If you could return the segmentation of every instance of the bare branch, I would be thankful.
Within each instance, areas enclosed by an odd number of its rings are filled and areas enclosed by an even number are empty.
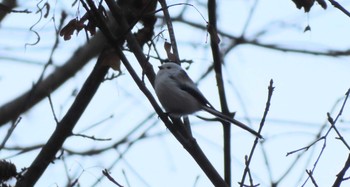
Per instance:
[[[262,129],[265,123],[266,118],[269,110],[270,108],[273,91],[274,91],[273,81],[271,78],[270,83],[268,89],[268,96],[266,104],[264,113],[262,119],[260,123],[260,125],[258,133],[261,134]],[[251,149],[251,151],[247,160],[246,161],[246,166],[244,171],[242,177],[240,184],[240,186],[244,186],[244,182],[247,174],[248,174],[249,170],[249,166],[253,157],[253,155],[255,151],[256,147],[258,143],[259,138],[257,137],[256,137],[253,145]]]
[[[110,43],[116,50],[122,62],[132,77],[139,88],[144,94],[152,105],[155,110],[168,129],[170,130],[177,139],[191,155],[196,161],[214,185],[221,186],[226,186],[226,184],[214,168],[198,145],[196,141],[193,137],[189,137],[185,134],[182,134],[180,130],[183,126],[180,122],[170,122],[168,116],[164,114],[151,93],[145,86],[145,85],[134,70],[130,64],[128,60],[122,52],[119,45],[116,45],[115,39],[108,28],[107,28],[103,22],[103,20],[99,18],[97,9],[92,1],[88,0],[88,3],[91,9],[92,13],[96,14],[97,21],[100,28],[107,38]],[[118,6],[114,2],[110,0],[105,0],[115,18],[121,25],[122,28],[128,28],[125,18],[119,15],[120,11]],[[154,71],[149,71],[145,68],[149,68],[149,63],[145,63],[147,59],[144,56],[142,52],[139,57],[136,56],[141,64],[141,65],[152,85],[154,81]],[[127,37],[127,41],[134,41],[132,34],[128,32]],[[136,51],[140,49],[139,45],[135,44],[134,48]],[[135,55],[138,54],[133,50]]]
[[[95,67],[90,75],[84,84],[76,99],[66,114],[60,122],[52,135],[46,144],[42,149],[39,154],[23,176],[20,181],[18,179],[16,186],[20,187],[25,186],[33,186],[43,173],[55,157],[56,153],[60,150],[65,140],[72,134],[72,130],[93,97],[104,78],[109,68],[110,67],[105,66],[101,66],[101,62],[104,57],[102,53],[97,62]]]
[[[48,95],[48,99],[49,99],[50,106],[54,119],[57,125],[59,123],[58,119],[54,110],[54,108],[51,97],[52,96]]]
[[[257,39],[258,38],[252,39],[244,38],[235,36],[230,33],[225,32],[220,30],[217,31],[220,36],[229,38],[232,42],[230,43],[232,43],[231,47],[229,47],[225,53],[225,54],[229,52],[233,47],[237,46],[237,44],[246,44],[260,47],[277,51],[304,54],[322,56],[339,57],[344,56],[348,56],[350,53],[350,49],[340,50],[329,49],[327,50],[321,50],[303,49],[287,47],[283,46],[279,44],[262,42]],[[177,17],[176,17],[171,20],[180,22],[186,24],[190,26],[204,30],[207,30],[207,27],[204,25]]]
[[[10,128],[9,128],[7,133],[3,141],[0,146],[0,151],[4,148],[6,143],[10,137],[11,135],[14,131],[17,126],[21,120],[21,117],[20,117],[15,121],[13,122]]]
[[[97,138],[94,136],[90,136],[82,134],[73,134],[73,136],[77,136],[90,139],[92,140],[101,141],[109,141],[113,138]]]
[[[167,25],[171,42],[172,47],[173,51],[173,53],[175,56],[175,61],[176,63],[180,63],[179,60],[180,59],[179,54],[175,37],[174,29],[172,24],[172,20],[171,20],[167,5],[165,0],[158,0],[162,7],[163,12],[165,20],[166,20]]]
[[[103,175],[104,175],[113,183],[119,187],[124,187],[118,183],[109,173],[107,169],[103,169],[105,170],[102,170]]]
[[[350,154],[349,154],[347,159],[345,163],[343,168],[342,169],[337,175],[335,182],[333,183],[333,187],[337,187],[341,186],[341,183],[345,180],[347,179],[345,178],[344,177],[344,176],[347,170],[349,169],[350,165]]]
[[[87,44],[79,48],[73,53],[71,57],[63,66],[56,68],[54,72],[53,72],[41,81],[30,90],[26,91],[25,93],[0,107],[0,126],[1,126],[10,121],[18,118],[18,116],[29,109],[40,101],[54,91],[78,71],[90,60],[98,54],[105,45],[105,41],[103,37],[102,33],[98,33],[95,37],[90,40]]]
[[[210,35],[211,50],[213,58],[213,65],[214,67],[218,93],[220,100],[221,110],[224,115],[229,115],[230,113],[227,102],[224,84],[222,74],[222,65],[224,64],[219,47],[220,39],[218,35],[217,28],[217,15],[216,8],[217,10],[216,0],[209,0],[207,5],[208,11],[209,22],[207,26],[207,29]],[[222,122],[223,132],[224,138],[223,136],[224,152],[224,172],[225,182],[231,187],[231,125],[227,122]]]
[[[326,134],[321,137],[317,139],[313,142],[309,144],[309,145],[293,151],[289,152],[288,152],[286,156],[288,156],[295,153],[303,150],[307,151],[308,149],[319,141],[322,140],[326,141],[326,139],[329,133],[332,129],[334,129],[338,135],[338,140],[339,138],[350,151],[350,147],[348,144],[342,136],[339,131],[336,127],[335,124],[338,120],[340,116],[341,116],[350,93],[350,88],[345,94],[346,96],[344,100],[341,108],[338,113],[336,118],[333,121],[333,119],[330,115],[330,113],[327,113],[328,120],[331,125],[331,127],[327,130]]]
[[[349,17],[350,17],[350,12],[348,11],[336,1],[334,0],[329,0],[329,3],[330,1],[332,5],[341,11],[346,15]]]
[[[5,9],[5,11],[0,11],[0,21],[2,21],[5,16],[8,15],[9,11],[13,9],[13,8],[17,6],[17,1],[15,0],[3,0],[2,3],[3,6],[6,6],[1,9]]]
[[[310,170],[306,170],[306,172],[311,180],[314,186],[317,187],[318,187],[318,186],[315,179],[314,178],[312,174],[314,173]]]

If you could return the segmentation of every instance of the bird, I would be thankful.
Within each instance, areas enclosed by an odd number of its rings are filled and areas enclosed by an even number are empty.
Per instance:
[[[181,66],[176,63],[172,62],[167,62],[159,66],[159,70],[156,75],[154,82],[154,86],[155,92],[160,102],[165,110],[171,117],[178,118],[192,114],[199,111],[203,110],[213,115],[222,120],[236,125],[249,132],[257,137],[262,138],[262,136],[257,132],[241,122],[234,119],[220,112],[213,107],[196,85]]]

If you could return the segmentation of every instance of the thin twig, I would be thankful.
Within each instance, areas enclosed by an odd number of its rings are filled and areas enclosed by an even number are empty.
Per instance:
[[[309,170],[306,170],[306,172],[311,180],[314,186],[317,187],[318,187],[318,186],[315,179],[314,178],[312,174],[313,174],[313,171]]]
[[[271,78],[270,83],[270,84],[268,88],[268,96],[266,104],[265,109],[262,120],[261,120],[259,129],[258,133],[261,134],[262,129],[265,123],[266,118],[269,110],[270,108],[272,96],[274,89],[273,85],[273,81]],[[259,138],[257,136],[256,138],[253,145],[250,153],[248,158],[246,162],[246,167],[242,176],[241,183],[240,181],[240,186],[243,186],[244,184],[245,179],[247,174],[249,170],[249,166],[251,162],[255,149],[258,143]]]
[[[237,42],[240,44],[246,44],[260,47],[273,50],[275,51],[288,52],[303,54],[322,56],[335,57],[345,56],[349,56],[350,52],[350,49],[340,50],[331,50],[333,49],[325,50],[315,50],[292,48],[283,46],[283,45],[271,43],[266,43],[262,42],[256,38],[251,39],[245,38],[240,38],[229,33],[219,30],[218,29],[218,34],[223,37],[227,37],[228,39],[233,41],[233,42],[232,46],[236,46]],[[205,25],[196,23],[196,22],[181,19],[177,17],[173,17],[173,21],[177,21],[187,25],[190,26],[204,30],[207,30],[207,27]],[[228,51],[225,53],[228,53],[232,47],[226,50]]]
[[[72,105],[67,112],[49,139],[33,162],[21,179],[17,181],[16,185],[17,187],[30,186],[34,186],[34,185],[44,172],[50,163],[54,160],[57,153],[61,148],[66,139],[72,134],[72,131],[76,124],[79,119],[82,115],[89,103],[98,89],[101,83],[108,71],[109,67],[101,65],[104,57],[104,53],[102,53],[97,62],[94,68],[89,76],[85,82],[82,88]]]
[[[14,131],[17,126],[21,120],[23,118],[19,117],[18,117],[16,121],[13,122],[10,128],[9,128],[7,133],[5,137],[0,146],[0,150],[2,150],[5,146],[6,142],[7,142],[11,135]]]
[[[119,187],[124,187],[118,183],[109,173],[107,169],[103,169],[105,170],[102,170],[103,175],[105,175],[111,182],[115,184]]]
[[[101,20],[97,20],[100,25],[100,29],[104,32],[106,32],[106,36],[111,45],[115,48],[122,62],[132,77],[139,88],[144,94],[152,105],[159,117],[176,138],[192,156],[214,185],[219,186],[226,186],[225,181],[221,177],[207,158],[193,137],[189,137],[185,134],[182,134],[179,128],[183,128],[183,124],[177,124],[177,122],[170,122],[168,116],[164,113],[151,93],[139,77],[121,50],[119,45],[116,46],[115,39],[108,28],[103,25],[105,25],[98,15],[97,17],[97,18]],[[117,11],[119,9],[116,5],[113,0],[105,0],[115,18],[122,26],[127,24],[124,17],[118,17],[119,15]],[[134,52],[135,56],[138,58],[136,55],[140,55],[139,63],[146,63],[141,65],[144,68],[150,64],[142,60],[147,59],[143,53],[139,54]],[[147,76],[153,86],[154,75],[152,75],[153,71],[148,71],[144,69]],[[97,9],[93,6],[95,6],[91,0],[87,0],[88,3],[94,13],[94,14],[98,14]],[[128,42],[133,40],[132,34],[128,32],[127,37]],[[139,50],[139,46],[135,49]]]
[[[141,140],[149,137],[153,137],[155,136],[150,136],[146,134],[156,125],[158,120],[156,120],[140,134],[132,140],[129,140],[129,137],[134,137],[131,132],[136,133],[136,129],[137,131],[140,127],[144,127],[144,126],[149,119],[154,119],[152,118],[148,118],[138,124],[137,127],[132,130],[125,136],[120,140],[107,148],[106,148],[103,150],[98,150],[98,153],[102,153],[107,150],[112,149],[118,149],[119,146],[123,145],[123,147],[125,147],[122,152],[118,151],[119,155],[115,160],[110,166],[107,170],[111,170],[122,158],[131,148],[134,145]],[[98,183],[103,177],[102,175],[92,186],[96,186]],[[126,177],[126,181],[129,187],[130,187],[130,185]],[[88,153],[81,153],[84,155],[91,155]],[[146,181],[141,180],[144,182]],[[152,117],[154,116],[153,114]]]
[[[346,96],[340,109],[336,118],[333,121],[333,118],[331,118],[329,113],[327,114],[328,116],[328,120],[331,125],[325,134],[326,135],[324,135],[313,142],[309,145],[295,151],[289,152],[292,154],[301,150],[307,150],[316,143],[321,140],[323,140],[323,144],[321,149],[316,159],[310,172],[314,172],[318,163],[321,158],[326,147],[327,142],[327,138],[332,129],[336,129],[336,128],[335,124],[341,115],[343,111],[349,95],[350,91],[350,89],[348,89],[348,90],[345,95],[347,95]],[[310,177],[308,176],[302,185],[302,187],[305,186]],[[341,139],[345,146],[349,147],[348,146],[347,142],[343,139]],[[342,137],[339,132],[336,131],[338,130],[335,130],[340,138]]]
[[[323,136],[319,138],[314,141],[308,145],[304,147],[288,152],[287,152],[286,156],[288,156],[297,152],[305,150],[303,151],[306,151],[311,147],[317,143],[318,141],[323,140],[327,137]]]
[[[346,96],[344,100],[343,104],[338,114],[334,120],[332,118],[330,115],[330,113],[327,113],[328,119],[328,120],[330,123],[332,128],[334,129],[338,136],[338,139],[342,141],[344,145],[348,148],[349,151],[350,149],[350,148],[349,144],[348,144],[340,133],[336,126],[335,125],[335,124],[338,120],[339,118],[342,114],[350,93],[350,89],[348,89],[348,90],[345,95],[346,95]]]
[[[50,93],[48,96],[48,101],[49,99],[50,106],[54,119],[57,125],[59,123],[58,119],[54,110],[53,102],[52,101]]]
[[[254,0],[254,2],[251,8],[250,9],[248,17],[245,23],[241,34],[241,38],[243,38],[246,32],[248,27],[250,24],[252,20],[252,18],[256,8],[259,1],[258,0]]]
[[[111,138],[97,138],[94,136],[90,136],[82,134],[72,134],[73,136],[77,136],[90,139],[98,141],[109,141],[113,139]]]
[[[27,91],[18,97],[1,106],[0,107],[0,126],[4,125],[8,122],[15,119],[22,113],[28,110],[40,101],[45,98],[54,91],[66,81],[70,78],[94,57],[100,53],[103,47],[107,43],[104,41],[102,33],[97,33],[87,44],[77,49],[64,65],[57,67],[54,71],[41,81],[36,84],[33,88]]]
[[[340,10],[349,17],[350,17],[350,12],[348,11],[336,1],[334,0],[329,0],[329,3],[330,1],[332,5]]]
[[[167,5],[165,0],[158,0],[158,1],[161,5],[163,11],[164,17],[166,21],[169,33],[169,36],[170,38],[173,51],[173,53],[175,56],[176,63],[179,63],[179,54],[175,37],[174,29],[172,24],[172,20],[169,13]]]
[[[288,156],[295,153],[303,150],[307,151],[307,150],[318,142],[318,141],[326,139],[326,138],[331,130],[332,129],[336,129],[335,124],[337,122],[343,111],[346,103],[348,99],[350,92],[350,88],[345,94],[346,96],[341,107],[341,108],[338,113],[336,118],[333,121],[333,119],[330,115],[330,113],[327,113],[328,121],[331,125],[331,126],[324,135],[320,137],[308,145],[304,147],[288,152],[287,152],[286,156]],[[350,149],[349,145],[345,141],[340,134],[338,130],[335,130],[337,133],[339,137],[338,137],[342,142],[343,140],[344,145],[349,149]]]
[[[336,179],[333,185],[333,187],[339,187],[344,180],[347,180],[344,177],[344,176],[346,172],[350,167],[350,154],[349,154],[347,159],[345,163],[343,168],[342,169],[337,175]]]
[[[128,187],[131,187],[129,180],[124,169],[123,168],[122,173],[124,177]]]

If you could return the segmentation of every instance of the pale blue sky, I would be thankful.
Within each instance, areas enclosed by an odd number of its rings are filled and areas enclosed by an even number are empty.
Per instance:
[[[251,118],[252,126],[256,130],[263,114],[267,96],[267,89],[270,79],[274,80],[275,89],[268,118],[262,133],[266,140],[264,145],[271,165],[272,179],[277,180],[292,162],[297,154],[286,157],[286,153],[305,146],[313,140],[315,135],[326,120],[326,115],[350,87],[349,57],[334,58],[276,51],[250,45],[240,45],[229,53],[225,59],[224,78],[230,110],[237,111],[236,118],[246,123],[246,118]],[[266,30],[266,34],[258,38],[264,44],[275,44],[290,48],[322,51],[330,49],[341,50],[349,48],[350,19],[331,5],[325,11],[316,3],[309,14],[296,8],[292,1],[259,1],[245,36],[249,39],[254,39],[257,33]],[[130,140],[137,138],[144,129],[155,124],[149,134],[153,136],[133,145],[111,171],[111,175],[122,184],[128,186],[122,171],[124,170],[131,186],[173,187],[182,186],[192,186],[199,175],[197,186],[213,186],[195,162],[158,119],[155,115],[143,128],[132,135]],[[43,66],[28,64],[6,59],[1,57],[13,57],[42,63],[46,63],[54,38],[53,23],[48,19],[42,20],[36,29],[40,33],[41,39],[39,45],[23,48],[25,44],[35,41],[35,35],[28,33],[28,28],[36,22],[37,15],[12,14],[1,24],[0,35],[0,86],[3,90],[0,94],[0,105],[27,90],[38,78]],[[118,140],[153,112],[152,107],[131,79],[124,67],[122,67],[124,75],[112,81],[108,81],[103,84],[73,132],[78,132],[112,115],[115,117],[83,133],[101,138],[110,138]],[[55,126],[48,100],[46,98],[31,110],[22,115],[23,119],[8,143],[9,147],[29,145],[46,142]],[[211,62],[210,46],[207,40],[207,33],[182,24],[174,23],[181,58],[195,61],[187,72],[196,81],[204,73]],[[78,177],[81,186],[90,186],[101,174],[101,170],[109,166],[127,147],[123,145],[117,150],[110,150],[98,156],[72,157],[67,159],[67,171],[71,176]],[[332,131],[327,140],[327,146],[313,175],[320,186],[329,186],[334,182],[336,174],[341,170],[349,152],[342,143],[335,139],[336,135]],[[217,170],[222,174],[222,133],[220,124],[204,122],[191,116],[194,136]],[[226,32],[237,36],[241,34],[250,9],[254,1],[223,0],[220,4],[218,27]],[[244,155],[248,154],[254,138],[246,132],[234,127],[232,131],[233,187],[241,179],[244,163]],[[92,62],[52,95],[55,109],[59,117],[63,116],[73,100],[71,93],[73,89],[79,89],[93,66]],[[313,153],[311,149],[305,155],[311,155],[309,164],[304,164],[309,160],[308,156],[303,157],[289,176],[282,182],[280,186],[301,186],[306,176],[305,169],[311,169],[320,150],[323,142],[318,142]],[[57,161],[55,165],[50,165],[36,186],[65,186],[66,179],[63,162]],[[81,33],[68,41],[62,40],[54,58],[57,65],[64,63],[74,49],[85,42],[85,34]],[[251,166],[255,182],[265,186],[269,186],[269,178],[259,145]],[[81,151],[91,148],[107,147],[112,142],[100,142],[73,136],[66,141],[64,147]],[[213,73],[200,82],[199,87],[216,108],[220,108]],[[35,151],[9,159],[19,168],[28,167],[39,151]],[[346,106],[342,118],[345,122],[337,124],[346,140],[349,134],[349,106]],[[186,16],[203,25],[206,24],[195,9],[188,7]],[[15,152],[1,151],[0,159],[13,155]],[[158,43],[158,51],[164,55],[163,42],[161,38]],[[6,133],[9,125],[0,128],[0,138]],[[59,2],[56,6],[57,20],[63,3]],[[102,180],[99,186],[112,186],[108,180]],[[207,15],[205,9],[193,3],[203,15]],[[180,6],[171,8],[171,13],[175,15]],[[131,60],[139,74],[141,73],[136,61]],[[340,107],[339,103],[331,116],[335,117]],[[341,0],[337,1],[347,8],[350,4]],[[35,10],[35,6],[25,2],[28,9]],[[304,33],[304,29],[309,24],[312,31]],[[159,62],[153,59],[152,63],[156,68]],[[182,1],[168,1],[168,4],[177,3]],[[310,180],[306,186],[313,186]],[[160,27],[156,32],[165,29]]]

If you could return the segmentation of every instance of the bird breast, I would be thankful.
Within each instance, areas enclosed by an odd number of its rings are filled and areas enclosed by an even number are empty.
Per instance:
[[[156,79],[155,86],[155,90],[160,102],[166,111],[167,112],[174,116],[179,116],[188,115],[193,113],[201,109],[201,106],[199,102],[191,95],[186,91],[182,90],[177,84],[176,86],[176,82],[169,77],[168,78],[162,79]],[[156,81],[158,80],[163,80],[161,81]]]

